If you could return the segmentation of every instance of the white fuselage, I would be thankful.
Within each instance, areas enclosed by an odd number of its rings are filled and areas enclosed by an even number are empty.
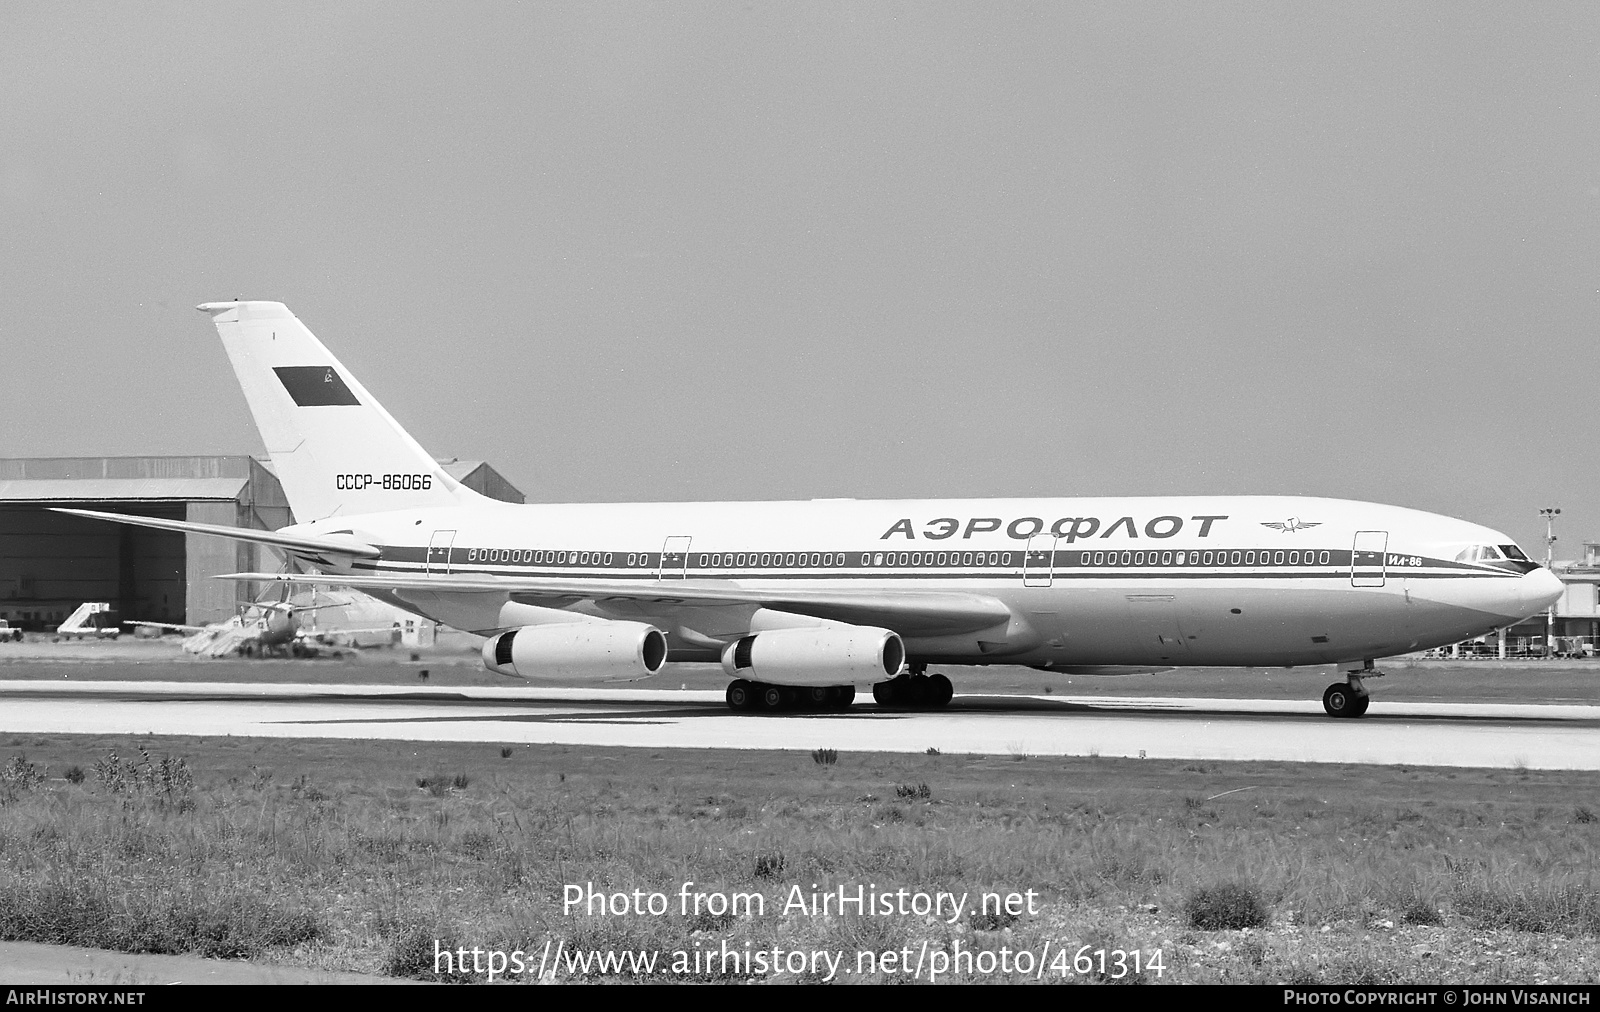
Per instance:
[[[653,623],[668,634],[673,660],[713,660],[723,645],[751,631],[797,623],[753,604],[674,603],[671,590],[711,581],[743,587],[839,589],[888,595],[948,591],[1001,601],[1010,616],[978,629],[913,623],[899,628],[910,660],[959,664],[1007,663],[1066,669],[1103,666],[1294,665],[1358,661],[1441,645],[1496,629],[1541,610],[1559,595],[1561,585],[1550,572],[1525,561],[1457,561],[1474,546],[1512,546],[1504,534],[1465,521],[1397,507],[1332,498],[1201,497],[520,505],[492,502],[334,517],[289,529],[319,536],[345,532],[382,549],[382,557],[340,567],[350,574],[472,574],[635,581],[662,591],[656,600],[598,598],[568,603],[570,613]],[[517,602],[513,594],[402,590],[387,595],[396,603],[441,622],[482,633],[560,620],[561,604]]]

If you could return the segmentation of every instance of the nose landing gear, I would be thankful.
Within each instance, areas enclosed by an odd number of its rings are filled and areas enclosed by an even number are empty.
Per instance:
[[[1327,687],[1323,695],[1323,706],[1330,716],[1345,718],[1360,717],[1366,713],[1370,702],[1369,692],[1363,682],[1363,678],[1382,677],[1384,673],[1374,668],[1371,661],[1367,661],[1362,669],[1347,671],[1346,676],[1348,681],[1344,683],[1335,683]]]

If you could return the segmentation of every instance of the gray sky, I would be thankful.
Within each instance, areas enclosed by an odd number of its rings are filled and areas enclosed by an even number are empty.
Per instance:
[[[1537,507],[1563,506],[1563,550],[1600,533],[1590,391],[1600,262],[1600,6],[1576,4],[470,4],[22,4],[0,8],[0,456],[262,452],[212,327],[193,304],[242,296],[287,302],[432,453],[489,459],[534,501],[1262,492],[1346,496],[1428,509],[1499,526],[1542,555]]]

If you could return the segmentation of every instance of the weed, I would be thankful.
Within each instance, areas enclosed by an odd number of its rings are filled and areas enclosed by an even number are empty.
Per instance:
[[[137,762],[119,757],[112,749],[105,759],[96,761],[93,768],[96,778],[110,793],[154,797],[163,804],[172,803],[185,812],[192,808],[193,778],[185,758],[165,756],[155,761],[144,747],[137,746],[141,759]]]
[[[466,983],[473,981],[468,962],[455,959],[457,947],[452,939],[442,937],[443,933],[410,924],[395,931],[386,945],[382,962],[382,973],[391,977],[448,983]]]
[[[1189,925],[1204,930],[1234,930],[1265,925],[1268,921],[1268,911],[1261,898],[1258,890],[1252,886],[1235,881],[1218,885],[1198,888],[1190,893],[1185,904]]]
[[[492,853],[493,849],[493,837],[487,832],[474,830],[466,832],[459,841],[459,847],[462,853],[470,858],[481,859]]]
[[[1475,887],[1460,890],[1454,898],[1456,908],[1483,927],[1532,932],[1560,932],[1572,934],[1600,934],[1600,893],[1587,886],[1527,886],[1517,889],[1501,886],[1491,888]]]
[[[66,780],[70,783],[75,784],[81,784],[85,778],[85,772],[80,766],[74,765],[66,770],[64,775]]]
[[[513,753],[513,749],[509,746],[503,746],[500,750],[500,757],[503,759],[507,759],[511,757]]]
[[[901,784],[896,786],[895,793],[898,798],[909,800],[931,800],[931,790],[925,782],[917,785]]]
[[[0,894],[0,938],[32,940],[135,952],[192,953],[215,958],[250,958],[269,948],[298,945],[318,939],[322,933],[321,923],[309,910],[282,907],[256,892],[196,890],[177,892],[143,889],[114,893],[108,883],[82,879],[66,882],[18,883]]]
[[[1436,926],[1442,923],[1443,919],[1438,906],[1427,897],[1419,893],[1413,893],[1403,901],[1398,912],[1398,917],[1402,923],[1429,926]]]
[[[1589,824],[1597,821],[1597,816],[1592,810],[1582,805],[1577,805],[1574,810],[1572,821],[1578,824]]]
[[[15,790],[32,790],[44,781],[46,774],[46,769],[28,761],[21,755],[15,755],[0,770],[0,788]]]
[[[417,787],[428,792],[431,796],[442,797],[452,792],[465,789],[471,781],[464,773],[458,773],[454,775],[438,774],[417,777],[415,781]]]
[[[780,876],[785,866],[785,856],[780,850],[756,855],[752,871],[755,878],[774,878]]]
[[[925,750],[925,754],[931,756],[937,756],[941,754],[941,751],[935,747],[930,747]]]
[[[291,785],[290,789],[293,796],[314,802],[326,801],[327,795],[310,783],[309,775],[301,774]]]
[[[811,755],[814,762],[819,765],[832,765],[836,763],[838,756],[837,750],[829,748],[827,749],[817,749],[812,751]]]
[[[725,911],[720,914],[713,914],[708,911],[702,910],[687,919],[686,926],[690,932],[705,932],[717,934],[725,933],[735,924],[737,919],[731,911]]]
[[[984,910],[974,911],[969,918],[969,926],[976,931],[997,931],[1010,927],[1020,919],[1018,915],[999,908],[992,910]]]

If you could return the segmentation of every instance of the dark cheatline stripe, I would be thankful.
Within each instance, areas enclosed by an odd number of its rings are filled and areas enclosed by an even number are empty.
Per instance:
[[[687,578],[760,579],[831,579],[846,578],[969,580],[1019,579],[1023,574],[1043,578],[1046,572],[1044,553],[1032,554],[1020,549],[985,551],[806,552],[806,564],[799,563],[802,553],[701,552],[660,554],[572,550],[451,548],[447,562],[423,547],[391,546],[384,549],[383,565],[357,563],[358,569],[421,572],[469,574],[594,577],[647,580]],[[1213,548],[1172,550],[1056,550],[1049,568],[1054,582],[1112,579],[1192,580],[1213,579],[1300,579],[1349,580],[1353,558],[1350,550],[1310,549],[1298,550]],[[1385,564],[1361,559],[1360,573],[1376,577],[1380,571],[1389,579],[1516,578],[1520,573],[1502,568],[1407,555],[1390,557],[1416,560],[1420,565]],[[1252,556],[1272,561],[1243,562]],[[1302,561],[1288,562],[1292,550]]]
[[[340,406],[359,405],[360,402],[331,366],[286,366],[273,368],[287,391],[298,406]]]

